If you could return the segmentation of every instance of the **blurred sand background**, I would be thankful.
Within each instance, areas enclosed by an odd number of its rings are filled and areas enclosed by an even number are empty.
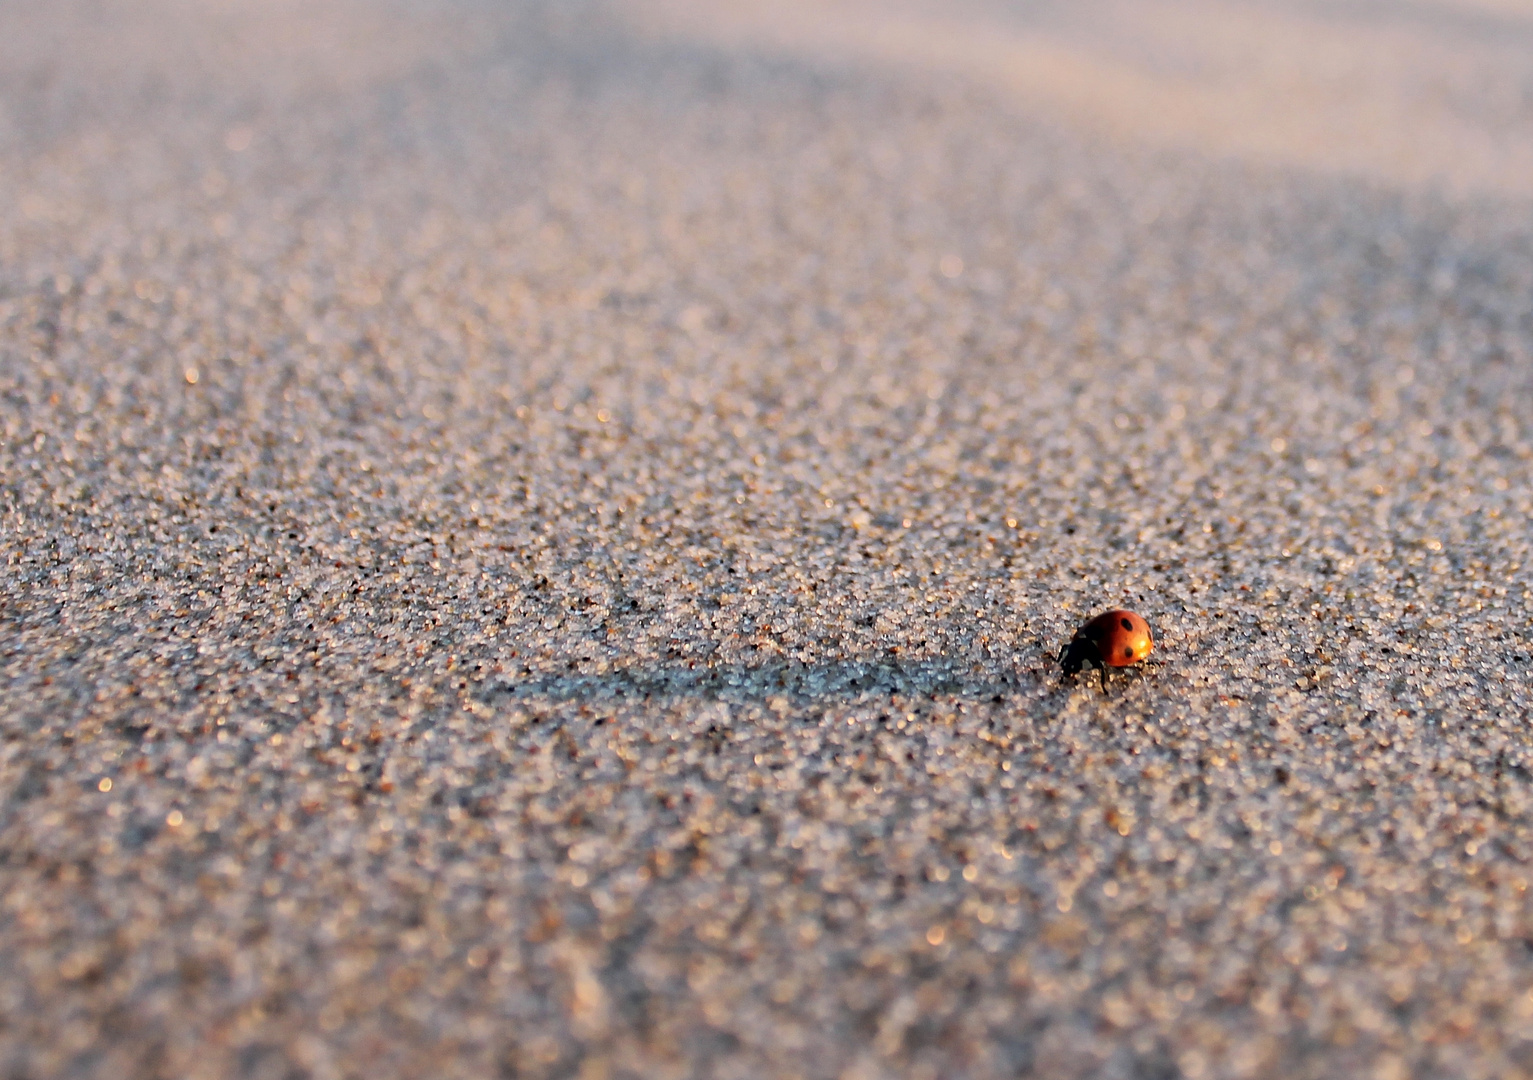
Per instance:
[[[945,3],[840,1],[726,5],[660,0],[631,6],[636,24],[726,48],[770,49],[832,63],[865,62],[975,80],[995,88],[1029,111],[1115,137],[1159,146],[1368,178],[1387,184],[1526,196],[1533,174],[1529,102],[1533,77],[1533,7],[1518,0],[1424,0],[1418,3],[1300,2],[1003,3],[975,0]]]

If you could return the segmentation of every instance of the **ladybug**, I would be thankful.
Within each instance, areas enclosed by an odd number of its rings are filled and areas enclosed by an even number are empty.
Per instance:
[[[1074,676],[1086,665],[1095,666],[1100,672],[1103,691],[1107,690],[1107,668],[1130,666],[1146,658],[1152,650],[1153,642],[1149,627],[1144,618],[1131,611],[1115,609],[1097,615],[1081,626],[1068,644],[1062,648],[1058,659],[1066,676]]]

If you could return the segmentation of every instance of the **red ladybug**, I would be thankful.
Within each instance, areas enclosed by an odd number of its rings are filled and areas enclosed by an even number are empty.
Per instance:
[[[1096,666],[1100,673],[1103,692],[1107,690],[1107,667],[1127,667],[1146,658],[1153,649],[1153,641],[1148,624],[1141,616],[1130,611],[1118,609],[1099,614],[1081,626],[1067,645],[1062,648],[1058,659],[1066,676],[1074,676],[1086,665]]]

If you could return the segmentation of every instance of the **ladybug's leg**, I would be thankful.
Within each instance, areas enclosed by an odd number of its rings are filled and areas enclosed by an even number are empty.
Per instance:
[[[1107,675],[1107,665],[1104,663],[1099,663],[1098,665],[1103,693],[1106,694],[1108,690]]]

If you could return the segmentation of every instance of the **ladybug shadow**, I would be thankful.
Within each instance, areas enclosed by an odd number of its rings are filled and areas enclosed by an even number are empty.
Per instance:
[[[484,683],[476,696],[486,704],[522,700],[550,703],[614,704],[697,699],[760,705],[781,697],[800,707],[875,698],[951,698],[997,704],[1022,696],[1070,694],[1095,673],[1063,674],[1054,653],[1046,653],[978,666],[970,659],[933,657],[919,659],[855,658],[823,662],[710,663],[704,660],[657,664],[634,664],[603,671],[534,672]],[[1157,658],[1115,670],[1101,681],[1106,696],[1118,697],[1165,662]]]
[[[1089,687],[1094,680],[1099,680],[1100,690],[1105,697],[1113,697],[1115,689],[1120,697],[1132,685],[1143,682],[1152,675],[1153,671],[1166,665],[1163,659],[1141,661],[1131,666],[1119,668],[1110,668],[1105,665],[1085,665],[1077,672],[1062,672],[1058,675],[1056,690],[1065,695],[1084,686]]]
[[[938,657],[914,660],[856,658],[818,663],[783,661],[758,664],[690,662],[629,666],[603,672],[536,673],[498,680],[479,695],[487,704],[528,698],[547,702],[616,703],[656,700],[705,699],[752,705],[783,697],[798,705],[824,704],[873,697],[949,697],[1000,702],[1029,686],[1035,677],[1021,666],[1002,672],[996,664],[977,670],[971,661]]]

